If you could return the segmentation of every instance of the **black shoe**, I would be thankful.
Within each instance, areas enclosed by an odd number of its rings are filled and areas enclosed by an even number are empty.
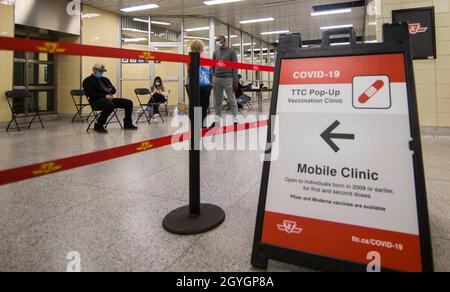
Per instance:
[[[94,131],[101,134],[106,134],[109,132],[103,127],[105,126],[99,125],[97,122],[94,127]]]
[[[138,127],[137,127],[131,123],[129,124],[125,124],[124,127],[125,130],[138,130]]]

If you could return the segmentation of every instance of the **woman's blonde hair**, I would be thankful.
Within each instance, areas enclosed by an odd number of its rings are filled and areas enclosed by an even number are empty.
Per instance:
[[[200,52],[204,50],[204,45],[203,41],[199,40],[194,40],[193,42],[192,40],[191,47],[191,51],[194,52]]]

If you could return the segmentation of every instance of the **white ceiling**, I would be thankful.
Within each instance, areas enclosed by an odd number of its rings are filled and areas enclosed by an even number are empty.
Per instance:
[[[265,40],[271,42],[275,42],[278,36],[261,36],[260,33],[264,31],[285,30],[289,30],[292,32],[300,32],[304,40],[316,40],[321,38],[321,34],[320,27],[324,26],[348,24],[353,24],[359,37],[363,34],[363,30],[365,15],[364,7],[354,8],[352,14],[342,14],[314,17],[309,14],[312,12],[312,6],[318,5],[339,3],[353,1],[350,0],[249,0],[233,3],[211,6],[204,5],[203,0],[154,0],[150,1],[146,0],[84,0],[83,3],[122,15],[141,16],[212,16],[224,22]],[[125,13],[119,10],[125,7],[140,5],[154,3],[158,4],[160,8],[145,11],[130,13]],[[250,19],[261,18],[264,17],[273,17],[276,21],[256,24],[242,25],[238,21]]]

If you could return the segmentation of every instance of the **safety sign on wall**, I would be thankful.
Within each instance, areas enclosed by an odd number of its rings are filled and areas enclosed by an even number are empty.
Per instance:
[[[413,151],[410,145],[412,138],[405,57],[401,52],[387,54],[291,59],[282,59],[281,63],[276,113],[279,118],[280,129],[278,142],[279,158],[270,163],[262,224],[260,243],[266,245],[347,262],[366,265],[376,257],[383,269],[399,271],[422,271],[423,265]]]

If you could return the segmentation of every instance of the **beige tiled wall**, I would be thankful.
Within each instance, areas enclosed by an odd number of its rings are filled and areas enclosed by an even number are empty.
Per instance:
[[[12,89],[13,79],[13,53],[11,52],[0,51],[0,117],[0,122],[5,122],[9,121],[11,114],[5,98],[5,92]],[[0,36],[7,36],[11,37],[14,36],[14,13],[13,6],[4,4],[0,0]]]
[[[76,111],[70,93],[71,90],[77,89],[81,89],[81,57],[77,56],[69,56],[60,55],[58,58],[58,70],[57,68],[58,76],[58,89],[57,96],[58,114],[64,116],[68,116],[73,115]],[[80,37],[67,37],[59,39],[61,42],[79,44],[80,42]]]
[[[381,40],[381,27],[383,23],[392,23],[392,10],[434,6],[436,14],[437,48],[438,58],[435,60],[418,60],[414,61],[417,92],[421,126],[442,127],[450,127],[450,0],[423,0],[419,1],[413,0],[377,0],[378,14],[377,20],[378,24],[378,36]]]
[[[119,24],[117,15],[110,13],[85,5],[83,7],[83,14],[98,15],[97,17],[87,18],[83,18],[82,39],[82,44],[87,45],[92,45],[110,47],[120,47],[120,41],[118,37]],[[108,70],[106,77],[108,77],[117,88],[118,86],[117,73],[118,59],[91,57],[82,57],[82,76],[84,78],[92,74],[92,68],[95,63],[104,63]]]

